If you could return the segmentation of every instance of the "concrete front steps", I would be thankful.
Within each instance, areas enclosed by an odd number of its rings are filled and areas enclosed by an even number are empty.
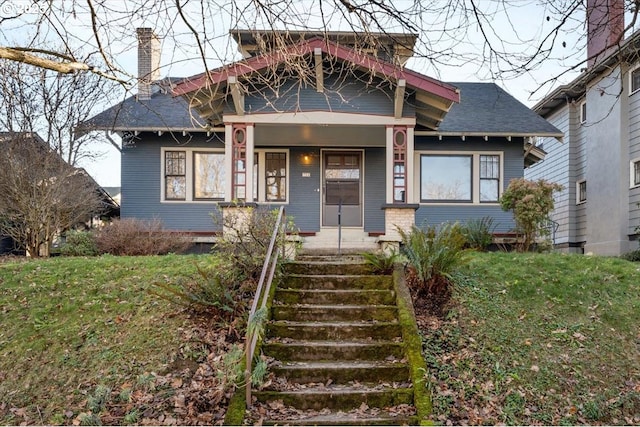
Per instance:
[[[371,275],[361,257],[315,257],[307,256],[287,265],[285,282],[275,291],[270,322],[267,326],[262,352],[270,361],[270,378],[263,389],[254,391],[254,417],[264,424],[327,425],[392,425],[415,424],[417,419],[413,405],[414,394],[410,378],[410,369],[405,357],[392,277]]]

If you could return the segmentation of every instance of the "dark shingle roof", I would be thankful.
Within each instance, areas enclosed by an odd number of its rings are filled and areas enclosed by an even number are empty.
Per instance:
[[[138,100],[136,96],[132,96],[100,113],[85,122],[79,127],[80,131],[99,129],[118,131],[167,131],[172,130],[176,131],[203,130],[204,121],[195,110],[190,110],[187,101],[182,97],[175,97],[170,94],[171,85],[182,79],[170,78],[161,81],[153,86],[153,92],[150,100]]]
[[[449,84],[460,88],[461,102],[452,106],[435,134],[470,135],[509,135],[562,136],[562,132],[494,83],[480,83],[454,82]],[[120,103],[102,112],[85,122],[81,130],[101,129],[119,131],[204,131],[204,121],[195,110],[189,108],[184,98],[172,96],[165,79],[164,89],[158,90],[157,86],[150,100],[138,100],[133,95]],[[179,79],[171,79],[170,83],[174,83]]]
[[[549,136],[562,136],[562,132],[494,83],[462,82],[449,82],[460,89],[461,99],[460,104],[454,104],[444,119],[436,133],[467,134],[483,134],[492,135],[499,134]]]

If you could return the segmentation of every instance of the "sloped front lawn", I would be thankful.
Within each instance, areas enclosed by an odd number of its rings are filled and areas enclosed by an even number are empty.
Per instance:
[[[483,253],[475,255],[457,278],[458,285],[450,311],[443,319],[418,312],[433,391],[434,421],[444,424],[636,424],[640,423],[640,264],[609,258],[554,254]]]
[[[30,261],[20,259],[0,261],[0,420],[2,424],[165,424],[221,423],[228,397],[222,390],[219,373],[222,368],[223,356],[240,337],[232,325],[214,324],[202,317],[196,316],[148,292],[153,282],[194,276],[196,263],[207,263],[206,256],[121,257],[104,256],[97,258],[60,258]]]

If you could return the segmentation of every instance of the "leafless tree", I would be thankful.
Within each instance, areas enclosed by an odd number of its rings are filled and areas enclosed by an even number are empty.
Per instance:
[[[320,32],[338,30],[365,34],[361,45],[375,48],[376,38],[365,35],[374,33],[413,33],[419,35],[414,57],[423,58],[425,72],[440,77],[438,70],[445,66],[470,66],[485,78],[504,79],[523,75],[539,68],[549,61],[561,63],[569,70],[581,68],[586,59],[584,49],[586,43],[585,16],[585,0],[442,0],[438,1],[406,0],[393,1],[375,0],[118,0],[109,1],[93,0],[49,1],[6,0],[0,11],[0,57],[66,73],[81,71],[91,72],[132,86],[136,78],[119,62],[133,46],[135,26],[152,26],[174,55],[162,67],[176,67],[197,59],[202,63],[201,69],[208,70],[229,61],[228,32],[235,28],[248,28]],[[627,32],[635,27],[639,0],[626,0]],[[524,9],[538,12],[524,23],[515,16]],[[40,48],[45,39],[60,44],[63,48],[53,50]],[[276,47],[285,42],[286,31],[282,31],[282,40],[272,40],[266,48]],[[76,53],[79,48],[90,53],[81,59]],[[22,34],[17,41],[14,34]]]
[[[94,159],[100,155],[91,144],[100,141],[99,136],[95,134],[75,135],[74,130],[78,124],[86,120],[112,98],[114,83],[91,74],[62,75],[53,71],[24,64],[19,62],[0,61],[0,72],[2,79],[0,83],[0,131],[36,133],[49,143],[51,149],[70,165],[77,166],[81,161]]]
[[[50,246],[57,233],[87,221],[100,210],[100,201],[95,183],[83,170],[71,167],[37,135],[26,132],[21,133],[5,132],[0,134],[0,148],[4,154],[0,158],[0,234],[9,236],[32,257],[48,255]]]

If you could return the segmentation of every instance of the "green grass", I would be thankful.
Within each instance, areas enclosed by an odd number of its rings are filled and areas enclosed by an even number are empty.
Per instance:
[[[192,264],[205,259],[195,256],[131,257],[104,256],[97,258],[57,258],[29,261],[0,262],[0,424],[18,424],[24,420],[15,414],[17,407],[21,416],[25,410],[31,423],[71,423],[71,416],[86,408],[97,386],[120,390],[122,384],[137,382],[141,374],[161,371],[182,354],[180,330],[188,321],[187,316],[174,306],[148,292],[151,282],[191,275],[196,271]]]
[[[424,346],[434,389],[434,420],[457,423],[560,424],[638,424],[640,410],[640,264],[613,258],[552,254],[476,253],[458,275],[453,308],[439,329],[425,332]]]

